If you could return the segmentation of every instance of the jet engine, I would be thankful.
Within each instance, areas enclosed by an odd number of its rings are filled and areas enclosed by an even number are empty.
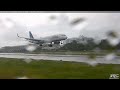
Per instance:
[[[50,47],[54,46],[52,44],[48,44],[49,48]]]
[[[55,41],[54,44],[60,44],[60,41]]]

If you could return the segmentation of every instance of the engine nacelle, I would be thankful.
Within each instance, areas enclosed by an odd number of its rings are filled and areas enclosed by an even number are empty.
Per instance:
[[[60,41],[55,41],[54,44],[60,44]]]
[[[35,41],[29,41],[30,43],[41,44],[39,42]]]
[[[48,44],[49,48],[50,47],[54,46],[52,44]]]

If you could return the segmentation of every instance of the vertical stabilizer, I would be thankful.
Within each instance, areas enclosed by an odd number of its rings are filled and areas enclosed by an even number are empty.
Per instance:
[[[33,35],[32,35],[31,31],[29,31],[29,35],[30,39],[34,39]]]

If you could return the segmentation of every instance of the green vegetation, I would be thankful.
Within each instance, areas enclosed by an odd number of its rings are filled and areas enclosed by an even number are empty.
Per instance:
[[[32,62],[28,63],[27,63],[22,59],[12,59],[0,58],[0,79],[14,79],[14,78],[26,76],[26,77],[34,79],[109,79],[110,74],[120,74],[120,65],[116,65],[110,64],[108,65],[104,64],[100,64],[94,67],[84,63],[70,62],[56,61],[42,60],[38,61],[34,60]]]
[[[47,54],[64,54],[79,55],[89,55],[91,54],[94,55],[92,54],[97,55],[104,55],[108,54],[112,52],[117,53],[115,54],[120,55],[119,53],[120,47],[120,42],[118,45],[114,46],[110,45],[108,41],[105,39],[100,41],[102,42],[98,43],[95,43],[94,39],[89,39],[91,40],[87,40],[87,43],[78,43],[78,42],[74,40],[70,43],[65,44],[64,46],[58,49],[49,50],[45,50],[40,48],[37,49],[33,52],[32,53]]]
[[[62,47],[58,50],[64,50],[77,51],[82,51],[87,50],[85,51],[90,51],[96,48],[97,45],[94,43],[94,39],[90,39],[92,40],[88,40],[87,43],[83,44],[84,43],[76,43],[78,42],[74,40],[70,43],[66,44]]]

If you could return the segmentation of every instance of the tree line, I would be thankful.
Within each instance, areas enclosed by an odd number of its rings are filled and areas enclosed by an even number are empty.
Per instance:
[[[60,50],[64,50],[77,51],[87,51],[96,50],[94,49],[99,48],[101,50],[119,50],[120,48],[120,42],[118,45],[114,46],[110,45],[108,41],[106,40],[108,39],[103,39],[98,43],[95,42],[95,39],[91,39],[86,41],[88,42],[86,43],[79,43],[75,40],[74,40],[70,43],[65,44],[64,46],[59,49]]]

